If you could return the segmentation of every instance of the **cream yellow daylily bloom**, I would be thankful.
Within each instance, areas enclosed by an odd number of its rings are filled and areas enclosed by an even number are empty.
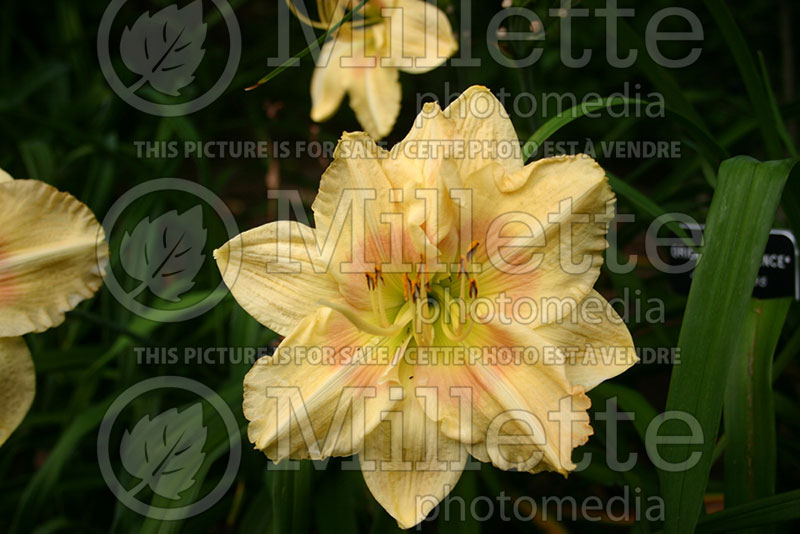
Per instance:
[[[330,118],[338,109],[345,94],[349,94],[349,103],[363,129],[375,139],[380,139],[391,132],[400,110],[401,92],[398,71],[416,74],[425,73],[441,65],[457,51],[458,46],[446,15],[435,6],[423,0],[371,0],[362,8],[365,21],[345,23],[322,47],[311,82],[312,120],[320,122]],[[335,24],[344,14],[344,6],[351,8],[359,3],[346,0],[324,0],[320,0],[320,13],[327,13],[322,27]]]
[[[498,467],[533,472],[552,470],[565,474],[575,468],[570,453],[591,435],[586,390],[634,365],[636,358],[630,332],[614,310],[593,288],[599,274],[615,197],[600,166],[587,156],[564,156],[523,164],[517,135],[500,102],[484,87],[471,87],[443,112],[436,104],[426,105],[408,136],[388,152],[363,133],[343,135],[312,206],[316,228],[281,220],[245,232],[215,252],[221,272],[239,304],[264,325],[285,336],[274,356],[260,359],[244,379],[244,408],[250,440],[273,461],[359,454],[364,480],[376,499],[406,529],[418,524],[458,481],[469,454]],[[518,305],[540,306],[535,317]],[[543,314],[548,302],[560,304]]]
[[[45,330],[62,323],[65,312],[72,309],[81,301],[92,296],[101,284],[108,257],[108,249],[101,226],[87,207],[69,194],[60,192],[44,182],[33,180],[14,180],[0,168],[0,289],[0,446],[20,423],[29,409],[35,394],[35,377],[33,361],[22,335]]]

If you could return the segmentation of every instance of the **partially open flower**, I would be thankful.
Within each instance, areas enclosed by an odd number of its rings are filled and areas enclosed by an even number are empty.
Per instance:
[[[286,337],[272,357],[260,359],[245,379],[244,412],[249,421],[249,438],[273,460],[359,455],[365,482],[375,497],[404,529],[418,524],[458,481],[468,454],[501,468],[532,472],[551,470],[565,474],[575,468],[570,453],[591,435],[586,390],[632,366],[636,360],[631,336],[621,318],[593,288],[601,267],[607,229],[614,212],[614,195],[600,166],[587,156],[563,156],[524,165],[515,131],[502,106],[486,88],[472,87],[442,112],[436,104],[427,104],[407,137],[390,151],[381,150],[365,133],[343,135],[313,205],[315,229],[297,222],[279,221],[245,232],[214,253],[236,300],[260,322]]]
[[[72,309],[81,301],[92,296],[101,284],[108,257],[108,249],[102,228],[89,209],[69,194],[60,192],[48,184],[34,180],[14,180],[0,169],[0,308],[0,446],[21,422],[31,405],[35,390],[34,365],[22,335],[42,331],[60,324],[64,319],[64,313]]]
[[[359,12],[359,18],[344,24],[323,46],[311,82],[312,109],[311,118],[315,121],[325,121],[337,111],[345,94],[349,95],[350,105],[363,129],[376,139],[386,136],[392,129],[400,110],[401,92],[398,71],[416,74],[427,72],[441,65],[456,52],[458,46],[446,15],[433,5],[423,0],[370,0]],[[312,21],[296,12],[307,23],[324,28],[331,27],[341,20],[347,11],[360,3],[349,0],[319,0],[318,11],[322,20]],[[292,7],[292,0],[287,0]]]

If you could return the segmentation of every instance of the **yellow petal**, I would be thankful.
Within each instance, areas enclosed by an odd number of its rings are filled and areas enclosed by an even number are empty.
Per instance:
[[[0,169],[0,183],[10,181],[13,179],[8,173],[1,168]]]
[[[437,103],[426,103],[416,119],[409,134],[391,149],[389,157],[380,160],[386,175],[395,188],[402,189],[407,213],[410,236],[418,250],[425,251],[428,242],[443,254],[439,259],[443,263],[453,261],[452,257],[457,240],[457,209],[451,197],[451,191],[464,187],[452,156],[452,146],[441,142],[454,138],[454,127],[451,121],[445,119]]]
[[[336,280],[327,273],[327,265],[318,254],[314,230],[306,225],[289,221],[279,221],[266,224],[243,233],[233,239],[214,252],[215,259],[225,282],[240,305],[258,321],[274,331],[285,336],[305,317],[315,312],[319,307],[318,300],[341,300]]]
[[[473,236],[482,243],[478,260],[484,264],[479,287],[481,296],[495,300],[499,294],[511,299],[511,306],[520,299],[531,299],[538,310],[532,325],[556,321],[569,312],[588,295],[599,275],[607,243],[605,236],[614,211],[608,207],[615,198],[602,168],[592,159],[583,155],[542,159],[525,166],[514,180],[519,186],[511,192],[501,192],[495,181],[503,173],[498,165],[490,165],[466,178],[465,186],[472,189],[475,199],[473,213]],[[515,247],[502,245],[510,237],[521,237]],[[511,224],[499,225],[505,216]]]
[[[371,432],[365,441],[365,449],[359,457],[365,482],[375,498],[403,529],[409,529],[420,523],[440,501],[446,497],[457,483],[463,471],[467,456],[464,446],[439,432],[437,423],[426,416],[420,405],[426,399],[418,397],[413,388],[405,387],[405,398],[384,414],[384,421]],[[423,390],[419,397],[426,397]]]
[[[10,338],[0,338],[0,446],[4,443],[21,422],[31,406],[35,392],[35,375],[33,362],[24,340],[20,336]]]
[[[597,292],[593,290],[581,304],[574,315],[560,322],[539,326],[535,332],[547,340],[551,346],[560,347],[570,356],[567,360],[566,371],[567,377],[572,384],[583,386],[587,391],[604,381],[620,374],[635,364],[638,360],[631,335],[625,323],[610,304]]]
[[[413,371],[415,384],[433,388],[438,396],[437,415],[427,412],[429,416],[440,419],[442,433],[467,445],[478,459],[488,459],[498,468],[528,471],[552,470],[565,474],[576,467],[570,459],[573,448],[584,443],[592,432],[587,411],[591,404],[582,387],[572,385],[567,378],[563,362],[547,357],[548,340],[537,335],[536,331],[521,325],[506,325],[490,322],[486,324],[475,324],[463,344],[453,343],[437,331],[433,347],[455,347],[451,357],[463,356],[469,359],[455,360],[455,364],[432,364],[425,360],[417,361]],[[479,454],[481,448],[486,451],[486,456]]]
[[[345,75],[349,77],[348,90],[350,99],[349,103],[363,129],[374,139],[381,139],[391,132],[400,111],[402,94],[399,79],[399,73],[396,68],[382,65],[380,58],[375,58],[375,66],[367,67],[354,67],[346,69]]]
[[[344,96],[349,78],[347,69],[343,67],[342,58],[351,54],[351,41],[338,37],[334,37],[323,45],[312,77],[311,86],[312,107],[311,114],[311,119],[317,122],[325,121],[332,116],[339,107]]]
[[[387,5],[383,12],[387,16],[390,36],[389,43],[390,50],[387,58],[383,60],[384,64],[397,67],[406,72],[418,74],[427,72],[441,65],[458,50],[458,45],[449,22],[445,13],[434,5],[422,0],[397,0]]]
[[[342,295],[353,306],[359,309],[371,309],[371,298],[363,273],[372,273],[377,265],[402,264],[404,259],[410,259],[412,243],[398,216],[403,217],[403,203],[391,202],[393,188],[379,162],[389,156],[367,134],[360,133],[344,133],[334,153],[334,160],[323,175],[318,193],[312,206],[318,239],[326,258],[330,258],[330,272],[338,281]],[[394,299],[385,303],[388,308],[396,308],[404,303],[399,277],[386,278],[386,284],[394,284],[394,290],[386,293]]]
[[[444,110],[444,116],[453,122],[456,139],[463,140],[466,149],[470,150],[469,157],[463,157],[458,160],[460,175],[464,177],[491,164],[499,164],[508,174],[516,172],[523,167],[519,140],[508,114],[502,104],[485,86],[471,86]]]
[[[0,227],[4,228],[0,240],[0,336],[15,336],[30,332],[40,332],[61,323],[65,312],[71,310],[82,300],[92,296],[101,284],[108,258],[108,249],[101,226],[87,207],[69,194],[60,192],[43,182],[32,180],[16,180],[0,184]]]
[[[304,318],[279,346],[274,356],[261,358],[246,376],[244,383],[244,415],[249,420],[248,435],[251,441],[271,459],[276,462],[286,459],[316,459],[354,454],[361,446],[364,436],[380,422],[380,412],[389,408],[392,403],[387,396],[388,382],[378,384],[391,367],[394,346],[383,340],[359,331],[339,313],[327,308],[320,308],[317,312]],[[376,350],[362,352],[363,348]]]

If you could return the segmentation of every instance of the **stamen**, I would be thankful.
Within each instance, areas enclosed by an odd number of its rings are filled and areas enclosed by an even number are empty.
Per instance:
[[[470,246],[470,247],[466,253],[466,261],[471,262],[473,257],[474,257],[475,252],[479,245],[479,241],[473,241]]]
[[[469,283],[469,294],[470,298],[475,299],[478,295],[478,291],[477,282],[475,278],[470,278]]]
[[[459,266],[457,275],[457,279],[460,279],[462,274],[466,275],[467,273],[465,257],[461,256],[459,259]]]
[[[451,330],[445,321],[441,322],[441,327],[444,334],[452,341],[458,343],[464,340],[468,336],[471,330],[474,323],[468,315],[467,320],[467,327],[462,329],[461,323],[456,331]]]
[[[377,288],[374,292],[377,296],[377,313],[380,320],[382,326],[389,326],[389,321],[386,312],[383,299],[383,292],[381,288]]]
[[[320,299],[318,303],[323,306],[328,307],[344,315],[354,326],[360,330],[373,335],[391,337],[401,332],[406,323],[398,322],[393,325],[386,327],[375,325],[363,319],[358,313],[348,306],[344,304],[329,301]]]

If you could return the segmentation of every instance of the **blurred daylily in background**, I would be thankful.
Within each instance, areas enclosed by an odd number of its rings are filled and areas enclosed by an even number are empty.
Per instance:
[[[311,119],[318,122],[328,119],[337,111],[345,94],[349,94],[349,103],[363,129],[376,140],[384,137],[392,130],[400,110],[401,102],[401,86],[399,80],[399,71],[415,74],[425,73],[441,65],[458,50],[458,45],[446,15],[435,6],[422,0],[370,0],[358,13],[359,17],[342,25],[323,46],[311,82],[312,109]],[[317,0],[320,21],[313,21],[299,12],[291,0],[287,0],[294,13],[307,24],[326,29],[334,26],[351,10],[361,2],[351,0]]]
[[[427,103],[407,137],[388,153],[363,133],[344,134],[322,179],[313,209],[316,227],[281,220],[247,231],[214,252],[220,269],[237,302],[264,325],[286,337],[271,358],[261,358],[244,380],[244,407],[250,440],[273,461],[359,454],[363,475],[372,494],[404,529],[417,525],[459,480],[468,454],[502,468],[533,472],[551,470],[565,474],[575,468],[570,453],[591,436],[586,391],[637,362],[632,339],[623,321],[593,288],[599,274],[615,197],[603,171],[593,159],[580,155],[545,159],[526,165],[519,155],[518,137],[500,102],[484,87],[472,87],[442,112],[437,104]],[[517,347],[534,348],[540,357],[530,361],[471,360],[425,361],[425,350],[448,349],[450,354]],[[559,312],[528,322],[516,320],[510,309],[523,298],[539,304],[554,299],[563,304]],[[479,298],[506,303],[493,317],[477,317],[471,304]],[[313,348],[330,348],[333,364],[312,364],[301,357]],[[489,428],[507,413],[515,414],[502,429],[516,441],[493,439]],[[595,322],[577,311],[590,299],[601,312]],[[293,390],[291,402],[277,401],[277,387]],[[487,148],[466,156],[457,146]],[[341,407],[353,406],[351,417],[342,422]],[[362,192],[367,200],[350,202],[353,192]],[[565,358],[564,347],[579,347],[579,352]],[[294,416],[299,401],[308,420]],[[617,352],[612,359],[588,354]],[[549,348],[560,358],[544,359]],[[442,310],[435,321],[433,307]]]
[[[0,446],[20,423],[29,409],[35,394],[35,375],[33,361],[22,335],[46,330],[63,322],[64,314],[83,300],[92,296],[101,285],[108,259],[108,248],[102,228],[90,210],[71,195],[59,191],[44,182],[33,180],[15,180],[0,168],[0,316]]]

